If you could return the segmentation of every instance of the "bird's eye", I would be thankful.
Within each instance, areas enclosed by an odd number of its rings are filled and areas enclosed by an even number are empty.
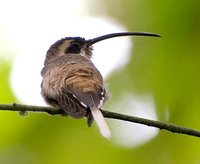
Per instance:
[[[78,43],[72,43],[71,46],[72,49],[79,49],[80,47]]]
[[[81,45],[75,42],[72,42],[70,46],[66,49],[65,53],[80,53],[81,47],[79,46]]]

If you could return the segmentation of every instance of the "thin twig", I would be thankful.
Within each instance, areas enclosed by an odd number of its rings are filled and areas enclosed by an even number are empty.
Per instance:
[[[169,131],[175,133],[183,134],[198,137],[200,137],[200,131],[175,125],[158,121],[148,119],[132,116],[116,113],[103,110],[105,111],[102,111],[104,117],[108,118],[113,119],[121,120],[131,122],[145,125],[157,128]],[[51,115],[61,114],[62,115],[64,114],[63,111],[55,108],[50,107],[38,106],[27,105],[17,104],[13,103],[15,104],[0,104],[0,110],[12,111],[25,112],[45,112]]]

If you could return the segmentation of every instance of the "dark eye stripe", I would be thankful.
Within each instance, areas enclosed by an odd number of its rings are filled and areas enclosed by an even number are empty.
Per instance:
[[[74,42],[72,42],[69,47],[66,48],[65,53],[80,53],[81,47],[82,46],[78,43]]]

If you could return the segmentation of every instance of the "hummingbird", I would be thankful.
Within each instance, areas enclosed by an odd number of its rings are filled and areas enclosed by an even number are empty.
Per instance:
[[[44,66],[41,72],[42,78],[41,89],[41,93],[45,101],[50,105],[54,107],[62,110],[65,115],[68,115],[74,118],[80,118],[87,117],[87,124],[90,128],[94,119],[102,135],[107,138],[110,138],[111,134],[108,126],[101,112],[101,108],[107,99],[107,92],[105,88],[103,78],[100,72],[95,66],[91,60],[93,53],[93,46],[94,44],[104,40],[116,37],[127,36],[139,36],[160,37],[159,35],[151,33],[145,32],[120,32],[118,33],[113,33],[86,40],[85,38],[81,37],[66,37],[59,40],[52,44],[47,52],[46,57],[44,62]]]

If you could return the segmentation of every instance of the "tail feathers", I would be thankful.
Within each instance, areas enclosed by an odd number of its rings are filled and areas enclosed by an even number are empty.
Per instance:
[[[110,138],[111,134],[108,125],[107,127],[107,123],[106,123],[104,118],[100,110],[96,108],[92,108],[91,111],[92,114],[94,119],[98,126],[102,135],[107,138]]]

